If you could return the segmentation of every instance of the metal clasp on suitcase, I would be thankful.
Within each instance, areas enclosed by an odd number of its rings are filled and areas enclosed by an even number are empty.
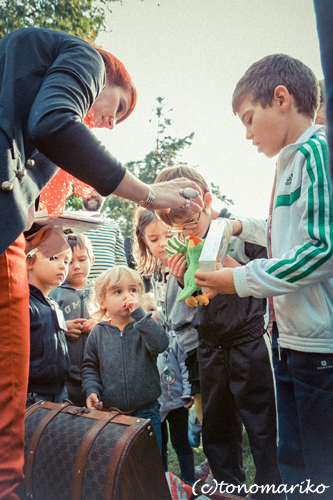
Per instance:
[[[66,413],[69,413],[75,415],[80,415],[84,413],[90,413],[90,411],[92,411],[85,407],[77,407],[76,409],[72,411],[73,410],[68,409],[67,408]]]
[[[83,413],[90,413],[90,411],[92,411],[85,407],[78,407],[73,411],[69,409],[66,410],[66,413],[69,413],[75,415],[80,415]],[[71,404],[72,405],[74,404],[68,399],[64,399],[63,402],[66,402]]]

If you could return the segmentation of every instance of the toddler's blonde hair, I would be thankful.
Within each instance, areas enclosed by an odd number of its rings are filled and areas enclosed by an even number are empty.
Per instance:
[[[144,311],[147,312],[147,311],[150,305],[151,306],[157,307],[157,305],[155,297],[153,293],[149,292],[147,293],[146,293],[142,296],[141,305]]]
[[[101,307],[99,300],[100,298],[104,300],[106,292],[117,285],[125,277],[131,277],[138,289],[138,293],[140,302],[144,293],[144,285],[140,274],[136,271],[124,265],[118,265],[101,273],[95,281],[93,297],[92,298],[89,307],[91,313],[91,317],[96,320],[108,319],[109,317],[106,309]]]

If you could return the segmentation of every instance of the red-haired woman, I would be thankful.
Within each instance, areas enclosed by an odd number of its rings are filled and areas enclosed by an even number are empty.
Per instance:
[[[111,55],[72,35],[47,29],[23,28],[9,34],[0,40],[0,205],[1,209],[0,228],[0,306],[1,310],[0,351],[0,405],[1,409],[0,428],[0,498],[8,500],[18,499],[13,489],[23,480],[24,411],[27,388],[29,356],[29,297],[25,259],[25,242],[22,234],[28,223],[28,213],[33,212],[34,204],[40,193],[60,168],[96,189],[103,196],[114,194],[151,208],[172,208],[186,204],[197,211],[203,207],[201,198],[189,202],[180,195],[180,188],[192,187],[198,189],[194,183],[186,180],[151,186],[144,184],[128,172],[101,144],[83,122],[89,111],[92,126],[110,128],[127,118],[136,106],[137,94],[131,79],[123,65]]]

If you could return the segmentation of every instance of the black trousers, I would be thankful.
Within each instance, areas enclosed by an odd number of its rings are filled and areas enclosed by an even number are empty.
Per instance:
[[[168,443],[168,437],[167,420],[169,424],[170,436],[172,445],[178,456],[183,456],[194,453],[188,440],[188,420],[189,410],[183,407],[181,407],[170,411],[164,420],[161,424],[162,438],[162,455],[167,453],[168,449],[167,445]]]
[[[277,430],[275,396],[272,370],[269,357],[268,346],[263,336],[248,343],[229,349],[220,349],[205,345],[201,342],[198,349],[203,415],[202,435],[204,452],[209,462],[214,478],[219,482],[223,481],[236,486],[245,484],[246,478],[243,466],[242,429],[243,423],[247,432],[256,470],[255,484],[259,485],[274,484],[278,485],[282,483],[277,461]],[[278,495],[271,498],[284,498],[284,495]],[[254,497],[259,498],[257,493]]]

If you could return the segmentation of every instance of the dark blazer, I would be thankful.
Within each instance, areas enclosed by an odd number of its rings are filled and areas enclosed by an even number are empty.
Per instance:
[[[0,255],[22,232],[26,227],[28,208],[60,167],[92,186],[105,197],[117,187],[125,174],[125,168],[113,158],[82,121],[105,84],[105,69],[103,61],[96,49],[86,42],[76,37],[59,31],[37,28],[22,28],[7,35],[0,40],[0,206],[1,210],[0,225]]]

